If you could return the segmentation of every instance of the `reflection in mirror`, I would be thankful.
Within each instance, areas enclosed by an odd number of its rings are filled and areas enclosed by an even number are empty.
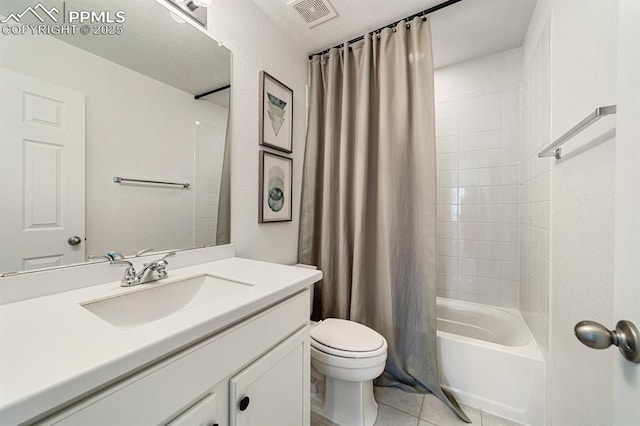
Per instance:
[[[210,6],[213,0],[168,0],[169,4],[179,9],[180,13],[172,13],[172,18],[179,23],[184,23],[185,19],[182,15],[185,13],[196,21],[206,29],[207,23],[207,15],[206,8]]]
[[[122,11],[127,20],[118,24],[88,23],[89,34],[76,34],[50,35],[4,30],[0,36],[0,193],[0,274],[131,256],[144,249],[163,251],[228,243],[228,218],[217,211],[228,211],[228,205],[220,205],[219,194],[228,192],[228,145],[225,141],[229,106],[231,53],[189,22],[178,24],[172,15],[180,12],[156,0],[70,0],[41,2],[58,20],[44,23],[48,25],[68,26],[71,11]],[[24,0],[3,0],[0,6],[1,26],[23,27],[37,18],[28,13],[17,19],[6,19],[25,10]],[[109,26],[120,28],[109,35]],[[127,179],[164,183],[138,182]]]

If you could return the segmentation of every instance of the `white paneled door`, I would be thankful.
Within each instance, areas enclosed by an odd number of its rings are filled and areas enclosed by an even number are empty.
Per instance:
[[[85,96],[81,93],[0,68],[0,204],[0,273],[36,269],[84,261],[85,215]]]
[[[640,328],[640,96],[640,21],[640,3],[636,0],[621,0],[619,4],[618,97],[616,147],[616,192],[615,221],[616,219],[614,314],[615,321],[624,320],[631,321]],[[613,424],[617,426],[640,424],[640,364],[633,364],[620,357],[615,358],[613,370],[614,383],[613,396]]]

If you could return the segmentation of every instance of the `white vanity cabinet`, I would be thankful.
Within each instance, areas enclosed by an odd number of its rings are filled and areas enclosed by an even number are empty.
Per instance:
[[[219,425],[217,420],[220,415],[218,412],[217,401],[217,396],[215,392],[212,392],[196,403],[194,406],[190,407],[169,424],[171,426],[210,426]]]
[[[310,376],[309,367],[309,349],[302,330],[295,335],[288,339],[244,369],[230,380],[230,425],[235,426],[266,425],[288,425],[295,426],[309,424],[309,389],[308,382]],[[305,329],[304,334],[309,332]]]
[[[309,407],[309,293],[305,290],[224,330],[203,339],[156,363],[126,377],[115,380],[109,386],[42,420],[39,424],[54,425],[190,425],[201,426],[226,425],[308,425],[310,420]]]

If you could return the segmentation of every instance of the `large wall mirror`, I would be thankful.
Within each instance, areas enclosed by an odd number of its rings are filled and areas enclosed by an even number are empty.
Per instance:
[[[229,109],[231,53],[214,41],[171,4],[156,0],[79,0],[28,2],[21,0],[1,0],[0,9],[0,156],[0,275],[134,255],[144,249],[162,251],[225,244],[222,228],[228,225],[219,216],[220,194],[228,193],[226,129]],[[28,26],[47,28],[34,35]],[[96,12],[82,21],[80,11]]]

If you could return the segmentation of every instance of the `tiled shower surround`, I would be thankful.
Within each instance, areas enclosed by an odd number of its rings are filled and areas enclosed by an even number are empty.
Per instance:
[[[537,153],[550,143],[551,110],[550,95],[550,31],[548,21],[539,38],[526,43],[523,76],[523,141],[521,149],[521,195],[521,236],[520,259],[521,264],[520,279],[520,308],[522,314],[538,343],[545,352],[548,350],[549,334],[550,242],[550,194],[551,162],[556,160],[538,158]]]
[[[520,293],[520,166],[520,100],[521,50],[515,49],[437,70],[435,83],[436,97],[437,202],[438,270],[438,295],[445,297],[513,308],[519,308]]]

